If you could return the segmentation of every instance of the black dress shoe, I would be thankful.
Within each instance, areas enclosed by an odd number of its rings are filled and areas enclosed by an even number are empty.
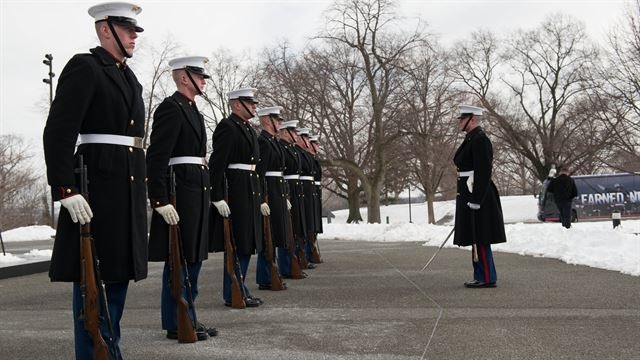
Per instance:
[[[285,275],[282,275],[283,278],[290,279],[295,279],[289,274]],[[302,272],[301,274],[301,278],[306,278],[309,276],[306,273]]]
[[[257,307],[261,305],[262,303],[262,301],[256,298],[251,297],[247,297],[246,299],[245,297],[245,303],[246,307]]]
[[[310,262],[309,261],[307,268],[308,269],[315,269],[316,267],[316,265]]]
[[[251,300],[253,300],[259,303],[259,305],[260,305],[264,304],[263,300],[262,300],[259,298],[252,295],[249,295],[245,301],[248,299]]]
[[[196,332],[196,336],[198,341],[206,340],[209,336],[207,332],[203,330],[197,328]],[[166,337],[169,339],[176,340],[178,339],[178,335],[177,330],[167,330],[167,332]],[[216,333],[217,335],[217,330]]]
[[[271,290],[271,285],[269,284],[259,284],[258,289],[261,290]]]
[[[200,332],[205,332],[208,336],[213,337],[218,335],[218,332],[216,328],[212,327],[208,327],[203,324],[199,322],[198,323],[197,331]]]
[[[472,280],[464,283],[464,286],[468,288],[491,288],[496,287],[496,283],[494,282],[487,283],[476,280]]]

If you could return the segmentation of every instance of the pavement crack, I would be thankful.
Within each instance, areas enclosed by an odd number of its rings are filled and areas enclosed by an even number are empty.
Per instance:
[[[441,305],[430,296],[417,284],[413,281],[397,267],[386,258],[380,253],[374,250],[374,253],[384,260],[388,264],[397,272],[408,282],[437,307],[438,311],[438,315],[435,322],[428,340],[423,352],[421,356],[421,360],[427,359],[427,353],[431,342],[435,334],[441,318],[443,314],[443,309]]]

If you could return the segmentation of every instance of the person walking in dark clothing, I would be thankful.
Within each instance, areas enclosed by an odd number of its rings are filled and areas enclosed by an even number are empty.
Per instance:
[[[559,210],[562,226],[566,228],[570,228],[571,224],[572,200],[578,195],[576,186],[574,180],[570,177],[567,169],[560,169],[560,175],[551,181],[547,190],[549,192],[554,193],[554,200]]]

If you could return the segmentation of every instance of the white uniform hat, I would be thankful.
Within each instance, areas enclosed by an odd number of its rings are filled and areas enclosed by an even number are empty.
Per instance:
[[[116,24],[123,25],[133,26],[137,32],[141,32],[145,30],[138,26],[137,23],[136,17],[142,10],[140,6],[134,4],[122,2],[110,2],[108,3],[104,3],[92,6],[88,10],[89,15],[94,18],[96,23],[102,21],[107,21],[107,20]]]
[[[262,117],[260,116],[265,116],[274,115],[281,119],[280,112],[281,112],[283,108],[279,106],[275,106],[273,107],[268,107],[257,109],[257,116]]]
[[[192,73],[196,74],[201,75],[206,79],[211,77],[205,73],[204,65],[210,60],[206,57],[200,56],[189,56],[187,57],[181,57],[173,59],[169,61],[169,65],[172,70],[186,70]]]
[[[280,129],[286,129],[291,128],[294,130],[296,130],[296,125],[298,124],[299,120],[290,120],[288,121],[282,122],[280,126]]]
[[[311,135],[310,137],[309,135],[310,142],[313,142],[318,143],[319,141],[319,136],[317,135]]]
[[[297,128],[296,130],[299,135],[308,136],[309,136],[310,130],[310,128]]]
[[[458,119],[471,115],[475,115],[482,116],[483,114],[483,109],[482,108],[469,105],[459,105],[459,114]]]
[[[227,93],[229,101],[230,100],[234,100],[234,99],[251,101],[252,102],[256,104],[259,102],[254,99],[254,94],[257,89],[253,88],[240,88],[242,89],[237,89],[229,92]]]

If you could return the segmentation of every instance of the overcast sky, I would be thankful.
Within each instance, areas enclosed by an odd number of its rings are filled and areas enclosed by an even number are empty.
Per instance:
[[[87,8],[101,1],[30,1],[0,0],[0,75],[0,135],[15,134],[22,136],[39,151],[48,102],[49,87],[41,81],[47,75],[47,67],[41,63],[46,52],[54,55],[54,72],[59,75],[64,65],[75,53],[84,52],[97,44],[92,18],[87,14]],[[210,55],[215,49],[226,48],[238,53],[249,51],[253,53],[286,39],[296,48],[300,48],[323,27],[323,11],[333,2],[329,1],[159,1],[135,1],[143,10],[138,19],[140,24],[145,30],[138,39],[138,45],[159,44],[170,34],[185,54]],[[445,45],[466,37],[472,31],[482,27],[502,34],[519,28],[528,29],[536,27],[550,14],[562,12],[584,22],[590,36],[597,41],[603,41],[607,32],[616,22],[620,22],[628,2],[621,0],[576,1],[566,0],[544,1],[433,0],[413,1],[400,1],[399,10],[404,17],[419,17],[427,23],[429,32],[438,34]],[[133,69],[141,78],[140,69],[134,68],[144,59],[135,59]]]

